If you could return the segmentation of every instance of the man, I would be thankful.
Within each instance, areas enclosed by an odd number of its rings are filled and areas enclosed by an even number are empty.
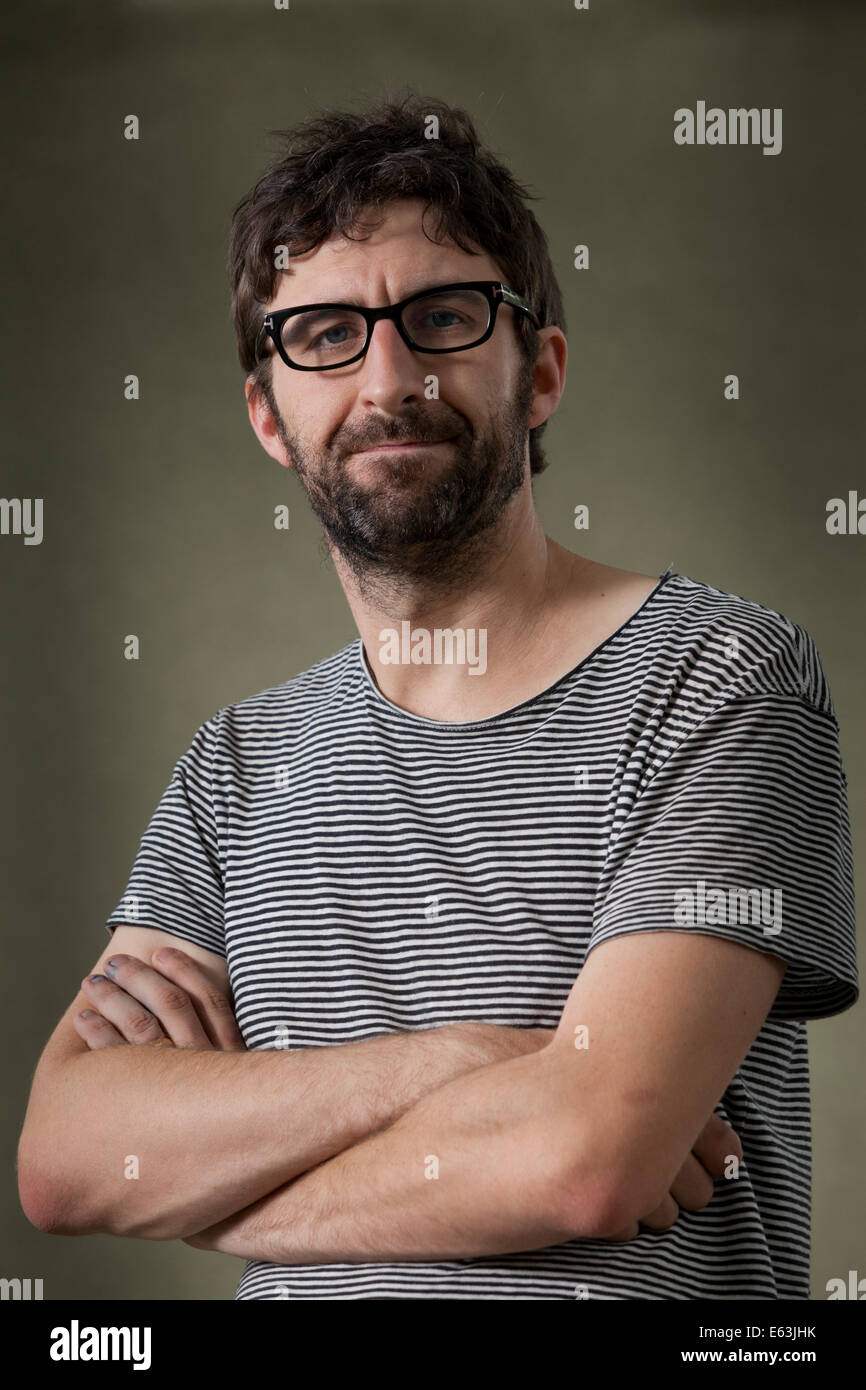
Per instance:
[[[170,1238],[247,1257],[236,1298],[808,1298],[810,1147],[806,1019],[839,1013],[857,999],[850,844],[836,718],[816,650],[807,632],[766,608],[671,571],[657,577],[591,562],[545,538],[533,506],[532,477],[546,465],[539,438],[565,387],[564,313],[544,236],[509,172],[480,145],[467,114],[411,97],[358,116],[335,112],[304,127],[236,210],[231,247],[235,315],[252,427],[268,455],[297,473],[321,525],[360,637],[291,680],[218,711],[196,733],[146,831],[123,899],[107,920],[114,939],[51,1039],[35,1076],[18,1163],[23,1207],[44,1231]]]

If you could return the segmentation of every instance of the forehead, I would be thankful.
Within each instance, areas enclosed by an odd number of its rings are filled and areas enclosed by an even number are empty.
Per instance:
[[[426,287],[449,281],[503,279],[501,270],[487,253],[475,247],[476,254],[461,249],[450,238],[430,239],[437,234],[436,212],[430,208],[424,220],[428,236],[422,228],[423,200],[400,200],[383,208],[363,209],[352,231],[355,240],[334,232],[314,250],[290,258],[289,268],[280,273],[271,310],[307,302],[345,299],[370,304],[396,301]]]

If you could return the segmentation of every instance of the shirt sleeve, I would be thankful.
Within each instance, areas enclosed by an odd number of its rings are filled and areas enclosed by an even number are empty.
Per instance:
[[[845,774],[841,762],[835,716],[792,694],[746,695],[719,703],[671,748],[668,744],[657,768],[622,817],[601,875],[588,951],[603,940],[637,931],[685,930],[713,934],[783,958],[789,963],[769,1017],[802,1020],[831,1016],[850,1007],[858,999],[852,860]]]
[[[187,752],[179,759],[142,839],[122,898],[105,922],[110,934],[116,925],[123,923],[161,929],[225,957],[224,885],[213,799],[212,770],[214,746],[220,718],[219,714],[200,727]]]

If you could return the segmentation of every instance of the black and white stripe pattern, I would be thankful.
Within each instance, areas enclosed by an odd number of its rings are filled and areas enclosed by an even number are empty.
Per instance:
[[[226,956],[242,1035],[251,1049],[330,1045],[465,1020],[554,1028],[587,952],[602,939],[637,930],[704,930],[785,957],[790,963],[770,1016],[717,1108],[743,1140],[745,1164],[737,1182],[720,1183],[708,1208],[681,1213],[673,1229],[616,1245],[582,1240],[514,1256],[417,1263],[283,1267],[250,1261],[241,1277],[236,1298],[544,1298],[637,1299],[808,1298],[811,1146],[806,1019],[837,1014],[857,998],[852,869],[845,786],[834,711],[816,649],[807,632],[765,607],[668,571],[638,611],[575,669],[536,697],[492,718],[462,724],[431,721],[391,705],[372,681],[360,639],[287,682],[222,709],[201,727],[181,760],[141,842],[124,897],[107,922],[156,926]],[[782,892],[782,931],[743,921],[673,926],[675,893],[700,881],[714,889],[765,888]]]

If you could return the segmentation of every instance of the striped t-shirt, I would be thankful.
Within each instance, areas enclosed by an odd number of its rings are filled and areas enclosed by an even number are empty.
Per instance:
[[[741,1139],[745,1156],[737,1180],[718,1179],[712,1201],[700,1212],[681,1211],[673,1227],[615,1244],[582,1238],[531,1252],[434,1261],[294,1266],[247,1261],[235,1298],[809,1299],[811,1144],[806,1020],[840,1013],[858,998],[852,868],[845,781],[833,706],[814,642],[806,631],[765,607],[668,570],[636,612],[577,666],[538,695],[494,716],[463,723],[429,719],[401,709],[378,691],[360,638],[292,679],[221,709],[195,733],[144,834],[123,898],[107,921],[158,927],[226,957],[240,1030],[249,1049],[319,1047],[472,1020],[519,1027],[555,1027],[587,953],[603,940],[635,931],[688,930],[708,932],[784,958],[789,963],[772,1010],[716,1108]]]

